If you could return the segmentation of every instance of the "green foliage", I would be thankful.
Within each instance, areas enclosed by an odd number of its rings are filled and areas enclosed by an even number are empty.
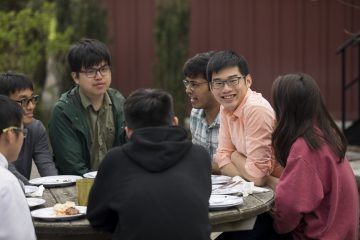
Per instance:
[[[155,28],[156,46],[156,51],[155,80],[154,82],[156,87],[164,89],[168,91],[173,95],[176,114],[179,118],[182,124],[185,117],[186,107],[186,96],[182,81],[183,77],[182,68],[187,56],[188,46],[188,37],[190,18],[190,4],[189,0],[174,0],[170,1],[166,0],[156,0],[156,12],[157,12]]]
[[[52,26],[56,25],[55,11],[54,4],[45,0],[21,1],[10,1],[6,0],[1,2],[0,21],[0,72],[13,71],[24,73],[33,81],[36,93],[41,95],[44,87],[47,74],[46,69],[48,58],[59,56],[63,51],[69,47],[69,37],[71,34],[71,29],[64,32],[65,33],[57,32]],[[43,112],[41,104],[36,109],[36,116],[41,119],[47,114]]]
[[[62,31],[66,30],[69,26],[73,27],[72,41],[76,41],[83,37],[96,38],[102,41],[106,42],[107,38],[106,11],[101,5],[98,0],[56,0],[56,15],[59,23],[58,26],[58,30],[62,32]]]
[[[62,52],[69,47],[69,38],[71,34],[71,29],[67,29],[64,33],[56,32],[51,26],[56,24],[54,4],[46,1],[36,0],[37,1],[27,2],[26,6],[20,2],[16,6],[9,4],[4,7],[7,11],[0,11],[0,72],[11,70],[24,73],[29,76],[37,87],[40,94],[45,83],[46,75],[46,62],[49,56],[58,56]]]
[[[0,12],[0,71],[13,70],[27,74],[30,78],[34,78],[35,69],[36,69],[44,57],[46,49],[44,44],[47,40],[48,30],[48,26],[47,24],[51,18],[51,14],[52,8],[51,4],[45,4],[37,11],[30,8],[25,8],[17,12],[13,11],[5,12]],[[44,81],[37,81],[38,84]]]
[[[2,0],[0,4],[0,72],[11,70],[25,73],[32,79],[41,92],[45,83],[46,75],[46,62],[49,56],[54,58],[57,64],[57,70],[60,75],[67,70],[66,65],[66,55],[71,43],[76,41],[83,37],[90,37],[97,38],[104,41],[106,38],[106,13],[97,0],[58,0],[54,1],[40,0],[24,1]],[[68,71],[64,75],[69,76]]]
[[[15,0],[17,1],[11,0],[1,0],[0,3],[0,7],[1,11],[7,12],[8,11],[16,11],[22,9],[26,7],[28,1],[26,0]]]
[[[47,65],[50,58],[55,64],[55,68],[51,68],[52,73],[60,84],[60,91],[54,90],[55,93],[62,92],[69,87],[72,83],[67,65],[66,57],[70,44],[78,40],[82,37],[88,37],[97,38],[104,41],[106,38],[106,14],[104,9],[100,5],[99,0],[1,0],[0,5],[0,72],[5,72],[11,70],[24,73],[32,80],[35,86],[35,93],[42,95],[43,90],[48,72]],[[44,109],[39,106],[36,108],[38,117],[46,123],[46,119],[42,119],[41,115],[46,116]],[[56,88],[58,86],[50,86]]]
[[[57,23],[56,31],[61,32],[69,32],[69,35],[71,43],[76,42],[84,37],[100,39],[99,40],[107,43],[106,10],[101,6],[100,1],[96,0],[55,0],[55,6]],[[68,90],[73,85],[73,81],[70,76],[70,70],[68,66],[66,57],[69,46],[64,51],[61,51],[57,57],[57,67],[62,74],[58,77],[61,79],[60,93]]]

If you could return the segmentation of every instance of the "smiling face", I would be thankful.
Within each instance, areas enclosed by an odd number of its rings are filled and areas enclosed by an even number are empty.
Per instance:
[[[234,111],[241,103],[245,97],[248,89],[251,87],[252,80],[250,75],[244,76],[240,73],[239,67],[229,67],[223,69],[218,72],[214,72],[212,75],[212,82],[217,81],[225,81],[227,80],[241,77],[238,84],[233,86],[229,86],[226,84],[221,88],[217,89],[211,88],[212,93],[218,102],[226,109],[230,111]]]
[[[109,87],[111,83],[111,71],[109,66],[104,62],[99,64],[92,67],[88,69],[83,69],[77,74],[73,71],[72,76],[75,82],[79,87],[84,94],[90,99],[101,97],[106,91]],[[88,76],[95,71],[95,75],[96,76],[92,77]]]
[[[25,126],[31,123],[33,119],[33,114],[36,104],[34,101],[25,101],[26,103],[21,106],[23,110],[23,122]],[[14,101],[20,101],[24,99],[31,99],[33,95],[33,90],[29,89],[24,89],[26,90],[20,90],[13,93],[9,95],[9,98]]]

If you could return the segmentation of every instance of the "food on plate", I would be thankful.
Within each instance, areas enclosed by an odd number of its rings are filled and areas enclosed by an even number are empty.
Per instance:
[[[79,210],[77,208],[73,207],[70,207],[66,209],[65,214],[66,215],[75,215],[79,214]]]
[[[64,204],[58,203],[53,206],[53,208],[56,214],[56,216],[60,216],[73,215],[79,214],[79,210],[75,207],[75,202],[70,201],[66,201]]]
[[[66,183],[71,182],[71,179],[56,179],[55,182],[60,183]]]

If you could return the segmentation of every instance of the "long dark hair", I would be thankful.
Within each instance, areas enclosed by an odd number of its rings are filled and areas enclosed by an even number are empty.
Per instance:
[[[320,91],[314,79],[310,76],[306,74],[301,73],[299,74],[288,74],[283,76],[279,76],[274,82],[272,86],[272,96],[274,108],[276,116],[276,126],[272,136],[272,143],[275,153],[276,158],[282,166],[286,165],[288,155],[291,147],[297,138],[303,137],[311,150],[315,150],[324,144],[328,144],[332,150],[339,158],[339,162],[343,161],[346,151],[346,140],[344,135],[337,126],[328,112],[322,99]]]

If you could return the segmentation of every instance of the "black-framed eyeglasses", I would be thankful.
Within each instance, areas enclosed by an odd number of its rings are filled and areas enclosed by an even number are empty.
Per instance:
[[[231,77],[230,79],[226,80],[216,80],[211,82],[210,84],[212,89],[220,89],[224,88],[225,84],[230,87],[231,87],[235,86],[239,84],[240,79],[244,78],[244,76],[239,76],[235,77]]]
[[[183,83],[185,87],[185,88],[189,87],[193,90],[197,88],[202,84],[206,84],[204,83],[208,84],[208,82],[202,82],[198,83],[200,82],[190,81],[185,79],[184,78]]]
[[[2,130],[2,133],[5,133],[9,131],[13,131],[17,133],[21,133],[20,132],[23,134],[24,138],[26,138],[28,131],[28,129],[24,128],[14,127],[16,126],[11,126]]]
[[[110,66],[107,64],[97,68],[90,68],[80,72],[85,74],[88,78],[95,78],[98,72],[99,72],[102,77],[106,76],[110,71]]]
[[[40,97],[38,96],[40,95],[34,95],[29,98],[24,98],[19,100],[15,100],[15,102],[17,102],[20,106],[24,107],[29,106],[27,105],[31,102],[34,105],[38,103]]]

